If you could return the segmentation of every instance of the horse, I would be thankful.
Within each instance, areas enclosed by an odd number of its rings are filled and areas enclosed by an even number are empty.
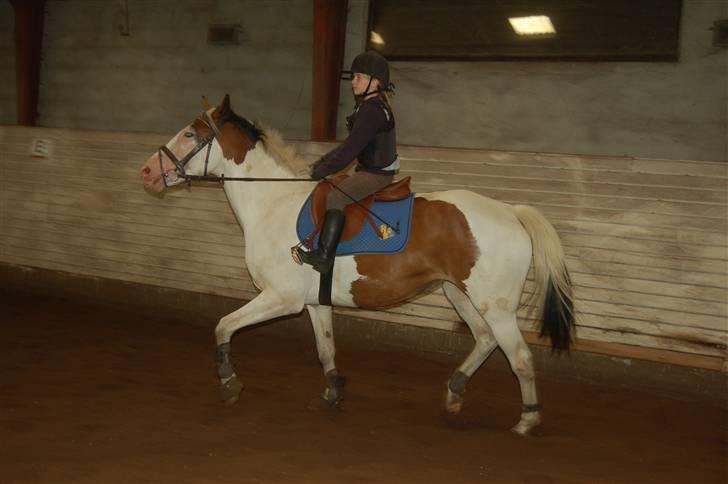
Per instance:
[[[394,254],[365,254],[337,256],[332,273],[331,305],[321,305],[318,298],[319,276],[310,266],[300,265],[291,256],[290,242],[298,240],[295,228],[298,211],[317,183],[309,178],[309,166],[277,132],[236,114],[231,107],[229,94],[214,108],[203,98],[203,112],[150,157],[140,171],[146,190],[162,193],[167,187],[194,180],[223,180],[222,186],[245,237],[245,259],[252,281],[260,293],[241,308],[221,318],[215,329],[217,348],[217,373],[221,397],[228,404],[235,404],[243,387],[234,368],[230,343],[234,333],[241,328],[307,310],[312,323],[319,360],[327,384],[321,397],[334,407],[343,399],[344,378],[336,367],[331,306],[380,309],[404,303],[422,293],[441,287],[446,297],[469,328],[474,339],[474,348],[449,378],[446,386],[445,411],[456,415],[461,409],[467,382],[498,345],[502,349],[519,383],[522,402],[519,422],[510,430],[525,436],[541,423],[541,411],[537,396],[532,354],[517,325],[517,314],[527,276],[533,258],[534,290],[528,303],[535,299],[542,312],[541,337],[550,337],[553,351],[568,351],[575,323],[571,282],[559,236],[544,216],[531,206],[506,204],[463,189],[415,194],[409,242],[401,252]]]

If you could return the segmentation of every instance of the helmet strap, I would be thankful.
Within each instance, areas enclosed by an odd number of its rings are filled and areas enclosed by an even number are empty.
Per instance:
[[[354,95],[355,99],[357,105],[361,104],[367,97],[374,94],[378,94],[385,91],[380,88],[370,92],[369,89],[371,85],[373,78],[374,77],[370,76],[367,86],[362,94]]]

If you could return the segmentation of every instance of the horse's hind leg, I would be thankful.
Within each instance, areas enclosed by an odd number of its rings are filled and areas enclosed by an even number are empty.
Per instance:
[[[532,355],[518,327],[515,308],[506,308],[499,298],[494,308],[490,308],[486,315],[487,321],[500,347],[506,356],[512,369],[519,381],[522,398],[522,410],[519,423],[512,430],[517,433],[524,435],[541,422],[540,409],[538,402],[535,381],[535,375]]]
[[[328,403],[332,405],[337,405],[343,398],[343,388],[345,381],[344,377],[340,376],[336,367],[334,359],[335,355],[335,349],[332,319],[332,306],[308,305],[306,307],[310,316],[314,332],[319,359],[322,366],[327,382],[327,387],[321,396]]]
[[[475,341],[474,348],[464,361],[453,374],[448,382],[446,401],[446,410],[453,415],[459,413],[463,404],[463,396],[467,382],[489,356],[497,345],[496,341],[487,324],[481,315],[475,308],[468,296],[464,294],[461,290],[451,283],[445,282],[443,286],[444,293],[471,331]]]
[[[216,327],[215,332],[217,343],[217,370],[221,385],[220,390],[221,397],[225,403],[230,405],[235,403],[243,386],[238,379],[232,363],[231,346],[230,341],[233,334],[241,328],[282,316],[299,312],[302,308],[303,304],[298,305],[293,299],[285,300],[276,291],[264,291],[241,308],[222,318]]]

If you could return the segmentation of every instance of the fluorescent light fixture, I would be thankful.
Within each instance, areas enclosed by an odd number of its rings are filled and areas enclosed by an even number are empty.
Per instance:
[[[555,34],[556,32],[550,19],[548,16],[529,16],[527,17],[517,17],[509,18],[509,21],[515,32],[519,35],[540,35]]]
[[[374,31],[371,31],[370,36],[370,41],[372,44],[383,45],[385,44],[385,42],[381,35]]]

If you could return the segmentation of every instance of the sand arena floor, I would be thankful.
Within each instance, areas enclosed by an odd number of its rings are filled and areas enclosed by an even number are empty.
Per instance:
[[[681,401],[641,391],[558,381],[546,375],[539,376],[544,423],[532,438],[523,438],[507,431],[518,419],[520,399],[516,380],[509,371],[486,364],[469,384],[463,413],[454,419],[445,419],[442,409],[444,385],[455,364],[412,353],[339,348],[337,363],[348,379],[345,400],[339,410],[322,410],[317,396],[325,386],[312,339],[279,338],[253,329],[238,334],[233,341],[235,364],[246,387],[235,407],[224,407],[217,398],[212,330],[93,305],[0,294],[0,483],[17,483],[489,483],[728,483],[728,415],[715,401]]]

